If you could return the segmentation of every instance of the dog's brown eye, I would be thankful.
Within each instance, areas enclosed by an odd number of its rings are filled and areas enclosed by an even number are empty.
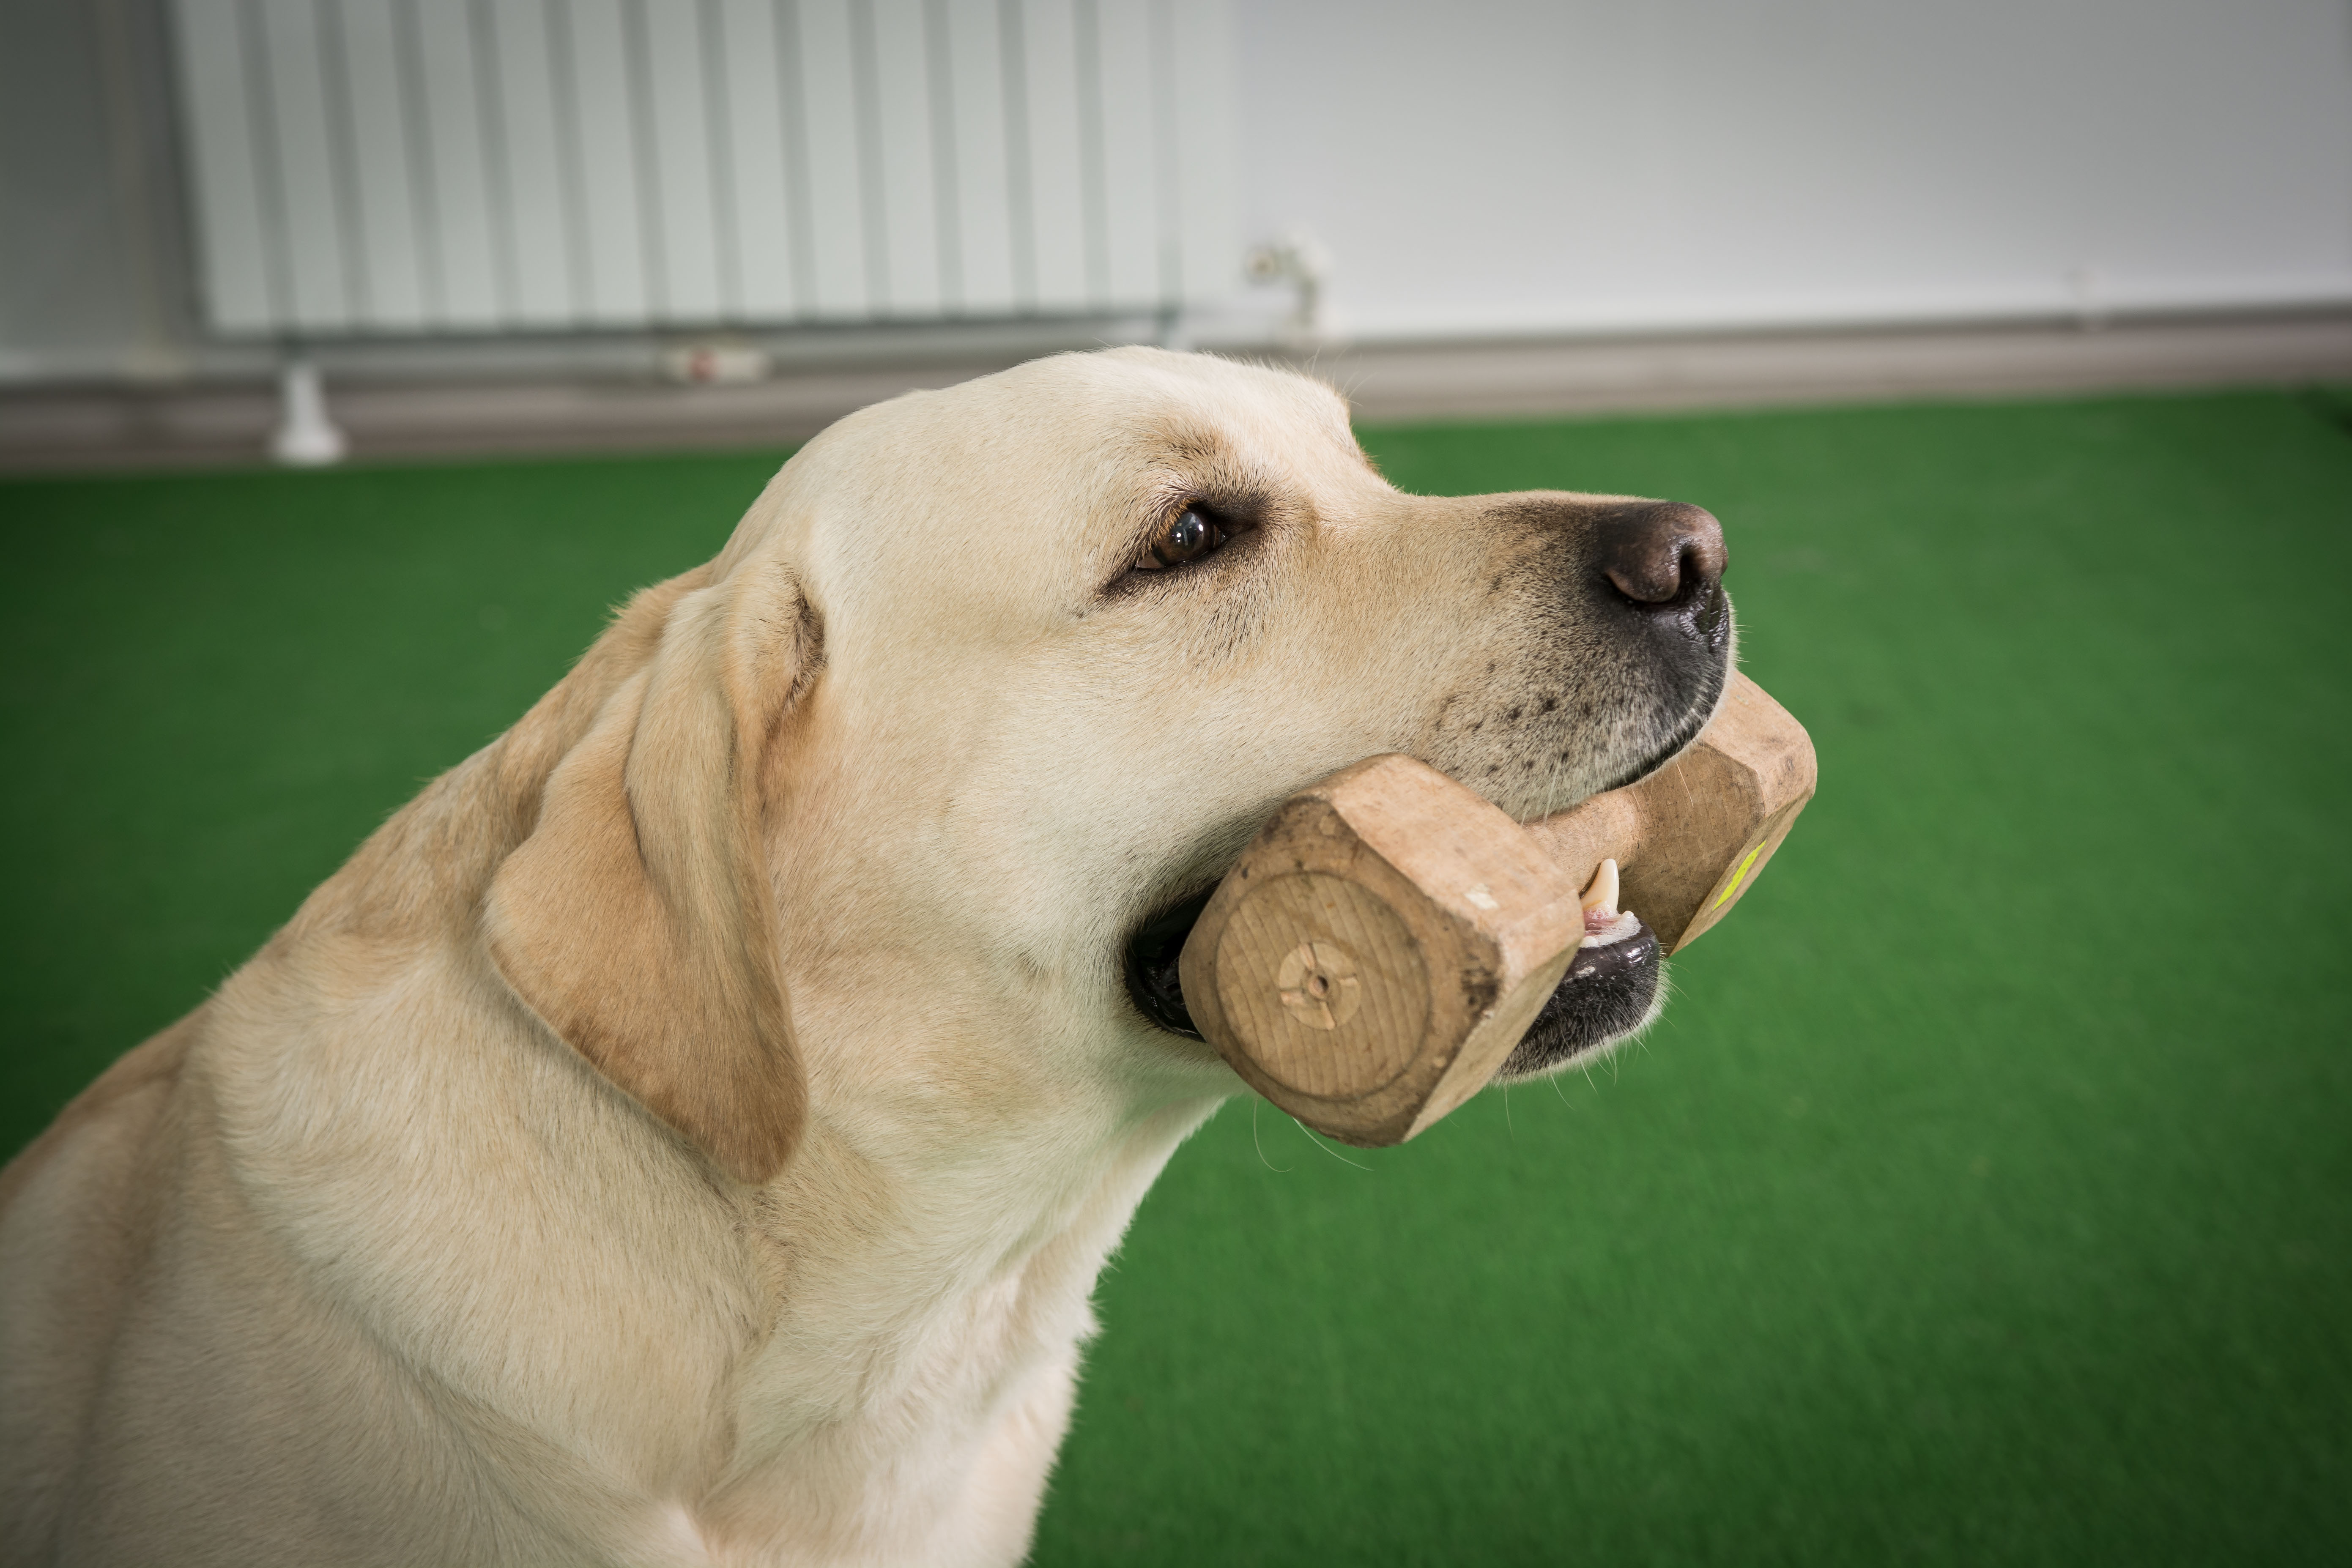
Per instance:
[[[1142,556],[1134,563],[1137,570],[1156,571],[1180,565],[1209,553],[1228,540],[1229,532],[1215,518],[1198,507],[1189,507],[1160,527],[1148,542]]]

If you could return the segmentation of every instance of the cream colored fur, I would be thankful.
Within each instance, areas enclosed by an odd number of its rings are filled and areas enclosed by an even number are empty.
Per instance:
[[[1197,357],[1133,350],[1053,360],[845,419],[784,466],[714,563],[637,595],[562,685],[388,823],[215,998],[110,1070],[0,1178],[0,1553],[9,1563],[1010,1563],[1021,1558],[1071,1405],[1095,1277],[1162,1163],[1236,1082],[1205,1047],[1148,1026],[1123,999],[1118,942],[1160,900],[1205,885],[1286,793],[1362,755],[1411,749],[1473,776],[1485,757],[1515,759],[1491,793],[1522,816],[1576,799],[1615,763],[1601,752],[1533,763],[1468,720],[1481,689],[1578,651],[1543,645],[1497,574],[1536,547],[1473,503],[1401,497],[1363,461],[1337,397],[1307,380]],[[1153,521],[1193,492],[1254,496],[1257,534],[1197,572],[1119,582]]]

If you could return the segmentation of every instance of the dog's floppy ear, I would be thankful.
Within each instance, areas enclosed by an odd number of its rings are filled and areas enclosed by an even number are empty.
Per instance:
[[[817,663],[814,627],[795,587],[782,573],[748,563],[723,580],[672,599],[650,660],[611,690],[586,732],[547,777],[536,826],[499,868],[488,899],[488,951],[509,986],[556,1033],[607,1078],[742,1183],[764,1183],[781,1171],[802,1133],[806,1093],[778,965],[771,883],[761,823],[766,753]]]

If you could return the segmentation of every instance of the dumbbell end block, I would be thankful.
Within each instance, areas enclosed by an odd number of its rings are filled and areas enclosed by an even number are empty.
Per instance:
[[[1584,930],[1579,887],[1509,816],[1411,758],[1389,754],[1357,764],[1284,804],[1207,903],[1180,960],[1183,994],[1197,1027],[1254,1089],[1319,1131],[1364,1147],[1402,1142],[1485,1086],[1560,981]]]

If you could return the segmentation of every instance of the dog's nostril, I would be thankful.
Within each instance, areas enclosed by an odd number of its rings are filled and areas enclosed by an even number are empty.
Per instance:
[[[1678,502],[1633,502],[1603,509],[1594,520],[1599,568],[1620,595],[1638,606],[1664,605],[1704,595],[1719,583],[1728,557],[1718,521],[1702,507]]]

